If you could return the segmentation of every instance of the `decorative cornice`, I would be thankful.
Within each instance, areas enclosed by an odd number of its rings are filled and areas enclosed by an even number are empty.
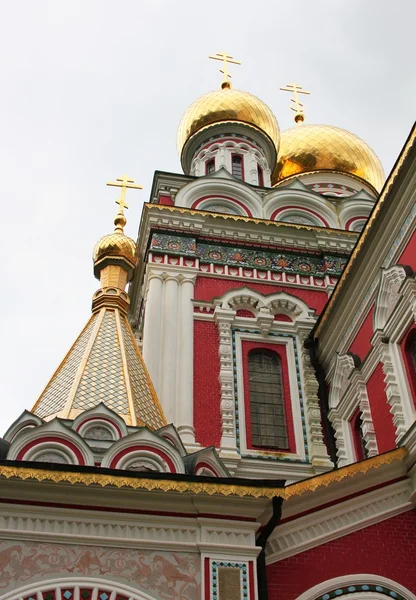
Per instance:
[[[324,310],[319,321],[315,332],[315,336],[319,336],[323,326],[331,312],[332,308],[344,285],[345,281],[364,245],[371,229],[380,212],[383,207],[393,185],[396,181],[399,173],[416,139],[416,128],[414,127],[410,134],[408,139],[391,173],[385,184],[381,194],[361,234],[338,283],[336,288]]]
[[[285,499],[301,495],[308,492],[314,491],[322,487],[326,487],[335,482],[339,482],[348,477],[354,477],[360,474],[364,474],[373,469],[377,469],[385,465],[388,465],[396,461],[401,461],[405,459],[408,451],[404,448],[399,448],[372,458],[343,467],[297,483],[291,485],[285,488]]]
[[[357,232],[354,232],[320,226],[296,224],[265,219],[256,218],[237,215],[232,215],[199,210],[195,210],[187,208],[167,205],[154,204],[144,203],[144,212],[155,209],[162,211],[173,212],[178,212],[182,214],[208,217],[224,219],[236,221],[243,221],[256,224],[270,225],[279,228],[299,229],[323,232],[346,236],[357,237]]]
[[[200,494],[243,497],[264,498],[272,498],[276,496],[284,497],[285,490],[277,487],[265,487],[250,485],[229,484],[220,482],[216,483],[204,481],[200,482],[150,478],[133,477],[95,473],[86,473],[23,467],[0,465],[0,476],[7,479],[14,478],[24,480],[47,481],[57,483],[65,482],[70,484],[97,485],[102,487],[111,486],[119,488],[124,487],[132,489],[143,489],[149,491],[156,491]]]
[[[281,524],[275,530],[269,540],[267,551],[267,562],[270,564],[300,553],[374,524],[410,510],[412,506],[410,499],[410,486],[408,480],[403,480],[393,484],[341,502]]]

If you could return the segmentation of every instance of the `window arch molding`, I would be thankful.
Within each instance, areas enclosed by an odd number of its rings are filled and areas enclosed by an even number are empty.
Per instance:
[[[129,600],[155,600],[153,597],[135,588],[109,580],[87,577],[77,577],[70,578],[61,578],[48,580],[29,584],[5,594],[1,600],[16,600],[25,599],[32,596],[40,600],[43,596],[43,592],[54,590],[56,598],[61,597],[66,588],[74,589],[74,593],[71,600],[82,600],[80,593],[80,589],[91,589],[91,591],[99,590],[107,592],[110,600],[119,594]]]
[[[217,198],[221,196],[230,198],[240,203],[250,212],[252,217],[262,218],[262,200],[260,195],[246,184],[238,181],[230,175],[230,179],[222,178],[197,179],[180,189],[175,198],[175,206],[180,206],[188,208],[192,208],[198,200],[209,197],[213,198]]]
[[[389,594],[391,592],[402,597],[403,600],[416,600],[416,596],[409,590],[397,582],[382,576],[371,574],[353,574],[327,580],[316,585],[301,594],[296,600],[321,600],[328,595],[331,599],[331,593],[337,590],[342,590],[342,594],[337,594],[336,598],[348,597],[348,600],[361,600],[364,598],[367,600],[384,600],[394,597]],[[385,592],[370,589],[374,586],[382,588]],[[357,589],[349,591],[348,589],[353,587]],[[361,586],[365,586],[364,590]],[[366,587],[370,588],[367,591]]]
[[[264,218],[269,219],[276,218],[271,215],[276,215],[279,211],[288,209],[289,206],[294,211],[299,208],[311,213],[315,212],[324,225],[320,225],[335,228],[340,228],[336,212],[334,207],[331,202],[321,197],[317,197],[317,194],[303,189],[283,189],[275,189],[264,197]]]

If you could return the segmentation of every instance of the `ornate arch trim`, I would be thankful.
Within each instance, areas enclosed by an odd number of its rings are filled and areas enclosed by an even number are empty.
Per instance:
[[[155,600],[152,596],[126,585],[107,580],[87,577],[75,577],[73,578],[63,578],[55,579],[29,584],[16,590],[16,589],[2,596],[2,600],[29,600],[31,597],[34,600],[46,600],[45,594],[49,592],[54,592],[55,599],[61,598],[63,600],[84,600],[80,593],[84,590],[89,590],[91,593],[89,600]],[[73,590],[72,595],[68,599],[65,595],[66,590]],[[98,595],[99,592],[108,595],[107,599]]]
[[[350,600],[357,598],[362,599],[363,595],[370,600],[376,599],[385,600],[388,598],[395,600],[416,600],[416,596],[409,590],[400,584],[388,578],[371,574],[354,574],[331,579],[316,585],[298,596],[297,600],[331,600],[348,596]],[[360,597],[355,595],[360,593]]]

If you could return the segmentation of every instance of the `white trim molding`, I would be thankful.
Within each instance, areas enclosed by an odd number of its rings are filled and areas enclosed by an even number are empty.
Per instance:
[[[412,509],[409,480],[406,479],[390,485],[336,504],[279,525],[270,536],[266,552],[266,563],[270,564],[311,549],[395,516]]]

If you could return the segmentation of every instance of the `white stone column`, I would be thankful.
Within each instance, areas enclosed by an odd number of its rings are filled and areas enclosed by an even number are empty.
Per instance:
[[[316,472],[321,472],[333,468],[333,464],[329,457],[324,440],[321,419],[321,415],[318,391],[319,387],[314,368],[311,363],[309,351],[305,346],[305,342],[310,329],[308,327],[308,331],[302,331],[298,330],[300,348],[301,362],[303,373],[304,397],[304,409],[306,414],[308,430],[309,447],[310,461]]]
[[[175,419],[177,362],[178,314],[178,293],[179,285],[177,276],[164,274],[165,278],[163,288],[163,296],[161,320],[162,335],[161,352],[161,373],[162,375],[160,399],[165,416],[168,423],[173,423]]]
[[[161,336],[161,317],[163,286],[163,279],[161,274],[154,273],[150,272],[148,282],[148,289],[145,310],[143,334],[143,347],[142,352],[143,358],[158,396],[160,395],[160,358]]]
[[[194,296],[194,285],[196,276],[180,275],[179,302],[178,312],[179,320],[178,343],[177,349],[178,369],[178,373],[176,403],[176,417],[175,424],[185,446],[195,445],[195,438],[193,412],[194,343],[194,336],[193,307],[192,301]]]
[[[235,409],[233,382],[232,332],[232,325],[237,311],[216,307],[214,317],[218,327],[219,333],[219,346],[220,368],[219,378],[221,390],[221,397],[220,404],[222,428],[222,433],[220,445],[220,455],[231,472],[234,472],[240,459],[237,448]]]

